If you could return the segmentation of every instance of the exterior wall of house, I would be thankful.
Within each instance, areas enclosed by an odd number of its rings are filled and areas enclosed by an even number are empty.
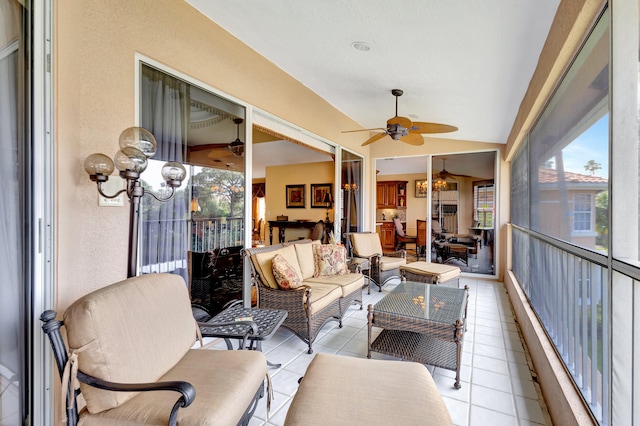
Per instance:
[[[83,161],[90,153],[103,152],[110,156],[118,150],[118,138],[122,130],[136,124],[136,107],[135,54],[140,53],[235,98],[265,110],[294,124],[366,156],[368,149],[360,147],[361,134],[340,134],[341,129],[358,128],[357,124],[336,110],[318,96],[203,16],[185,2],[172,0],[120,0],[98,1],[70,0],[55,4],[55,50],[53,63],[55,83],[56,215],[56,261],[57,309],[61,312],[74,300],[86,293],[126,277],[128,225],[128,203],[123,207],[97,207],[97,190],[83,170]]]

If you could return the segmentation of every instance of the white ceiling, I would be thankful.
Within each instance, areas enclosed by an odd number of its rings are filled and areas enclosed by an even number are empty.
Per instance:
[[[395,101],[389,90],[397,88],[405,91],[399,102],[399,114],[416,121],[438,122],[457,126],[459,131],[441,135],[450,138],[500,143],[505,143],[535,67],[559,2],[555,0],[468,0],[464,1],[422,0],[325,0],[313,2],[296,0],[186,0],[195,8],[366,128],[384,127],[387,119],[394,115]],[[351,46],[356,41],[368,43],[372,49],[367,52],[358,51]],[[363,132],[363,141],[369,137]]]

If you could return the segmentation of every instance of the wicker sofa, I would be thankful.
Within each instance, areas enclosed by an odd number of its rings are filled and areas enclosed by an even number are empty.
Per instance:
[[[352,262],[366,265],[361,268],[367,272],[369,283],[374,282],[380,291],[385,284],[393,278],[400,279],[400,274],[399,267],[406,264],[406,251],[404,250],[383,253],[379,235],[373,232],[354,232],[345,234],[347,245],[347,249]],[[370,283],[368,290],[370,294]]]
[[[264,380],[268,376],[265,355],[257,351],[232,351],[192,349],[196,341],[197,328],[185,283],[181,276],[169,274],[150,274],[128,279],[87,294],[72,304],[64,313],[64,321],[55,319],[56,313],[50,310],[42,313],[43,329],[51,341],[63,391],[60,401],[65,404],[66,424],[180,424],[187,425],[204,424],[247,425],[259,400],[264,393]],[[62,325],[67,331],[68,352],[60,331]],[[82,407],[78,398],[80,392],[87,406]],[[79,392],[75,391],[77,378],[80,382]]]
[[[308,344],[308,354],[313,352],[312,345],[322,327],[329,321],[338,321],[342,328],[342,318],[351,304],[358,303],[362,310],[362,288],[365,282],[363,274],[351,272],[344,274],[314,276],[315,268],[313,245],[321,242],[307,239],[264,247],[248,248],[243,251],[250,261],[252,281],[257,290],[257,303],[259,307],[286,310],[288,314],[283,326],[289,329]],[[272,260],[278,254],[282,255],[298,272],[302,278],[302,285],[294,289],[284,290],[279,287],[272,270]]]

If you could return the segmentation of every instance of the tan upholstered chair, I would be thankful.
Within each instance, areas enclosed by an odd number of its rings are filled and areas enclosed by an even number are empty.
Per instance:
[[[248,424],[260,397],[264,394],[263,384],[267,374],[265,354],[257,351],[232,351],[192,349],[196,342],[197,324],[193,316],[187,288],[182,277],[170,274],[150,274],[127,279],[92,292],[75,301],[64,313],[64,321],[58,320],[54,311],[45,311],[41,316],[44,331],[50,338],[64,393],[60,399],[65,405],[66,424],[167,424],[171,425],[220,424]],[[60,328],[65,325],[68,348],[62,338]],[[247,327],[258,330],[253,322],[246,322]],[[75,392],[76,376],[79,381],[79,392]],[[85,408],[78,405],[82,398],[86,403]],[[64,380],[71,371],[70,381]]]
[[[360,263],[369,263],[369,267],[363,266],[362,270],[368,275],[370,284],[372,281],[379,287],[379,291],[390,280],[394,278],[400,278],[399,266],[406,264],[406,250],[400,250],[393,252],[383,253],[379,235],[372,232],[355,232],[346,234],[347,250],[348,254],[351,258],[351,262]]]

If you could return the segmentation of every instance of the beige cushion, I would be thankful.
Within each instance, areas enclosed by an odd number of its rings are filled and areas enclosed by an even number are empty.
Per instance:
[[[273,274],[280,288],[285,290],[294,289],[300,286],[302,282],[302,278],[283,256],[281,254],[277,254],[272,260],[272,264]]]
[[[279,288],[276,280],[273,274],[272,265],[272,259],[277,254],[281,254],[297,272],[301,277],[302,275],[298,262],[294,245],[287,245],[276,250],[258,253],[254,255],[258,266],[256,270],[260,275],[263,282],[265,284],[272,288]]]
[[[314,260],[315,268],[313,276],[315,277],[331,275],[337,275],[349,273],[348,272],[346,261],[346,250],[344,246],[335,244],[320,244],[318,245],[313,245]]]
[[[400,267],[400,270],[406,270],[418,274],[435,276],[437,278],[437,282],[444,282],[457,277],[462,273],[459,267],[435,263],[429,263],[422,261],[418,262],[414,262]]]
[[[333,302],[339,299],[343,295],[340,286],[331,284],[324,283],[310,282],[309,280],[305,280],[302,284],[311,288],[311,315],[323,309]]]
[[[125,383],[130,382],[136,383],[155,382],[172,368],[195,343],[196,329],[186,285],[182,277],[171,274],[150,274],[128,279],[92,292],[74,302],[64,313],[64,319],[70,351],[78,350],[79,369],[88,374],[109,381]],[[86,401],[89,412],[96,413],[118,406],[134,397],[136,393],[111,392],[81,384],[82,393]]]
[[[441,426],[452,425],[452,421],[446,406],[429,372],[423,365],[412,362],[364,359],[318,353],[310,364],[288,410],[284,426],[317,426],[400,425],[407,426],[428,425]]]
[[[360,289],[364,286],[364,275],[357,273],[349,273],[347,274],[317,277],[305,280],[305,283],[322,283],[341,286],[340,287],[342,291],[342,296],[344,297]]]
[[[159,380],[165,381],[174,380],[187,381],[193,385],[196,391],[196,397],[191,405],[178,411],[178,425],[236,425],[267,374],[267,366],[264,354],[258,351],[231,351],[196,349],[189,350],[178,364]],[[91,416],[81,412],[80,425],[138,425],[145,424],[164,425],[168,424],[169,413],[179,394],[174,392],[142,392],[122,406]]]
[[[383,252],[379,237],[377,233],[351,233],[351,239],[352,245],[355,257],[367,257],[371,256],[375,254],[382,254]]]
[[[404,258],[382,256],[380,259],[380,271],[386,271],[396,269],[406,264],[406,259]]]
[[[297,256],[299,267],[300,265],[301,275],[303,280],[312,277],[315,269],[313,249],[312,245],[320,244],[320,241],[315,241],[305,240],[302,242],[292,244],[295,248]]]

